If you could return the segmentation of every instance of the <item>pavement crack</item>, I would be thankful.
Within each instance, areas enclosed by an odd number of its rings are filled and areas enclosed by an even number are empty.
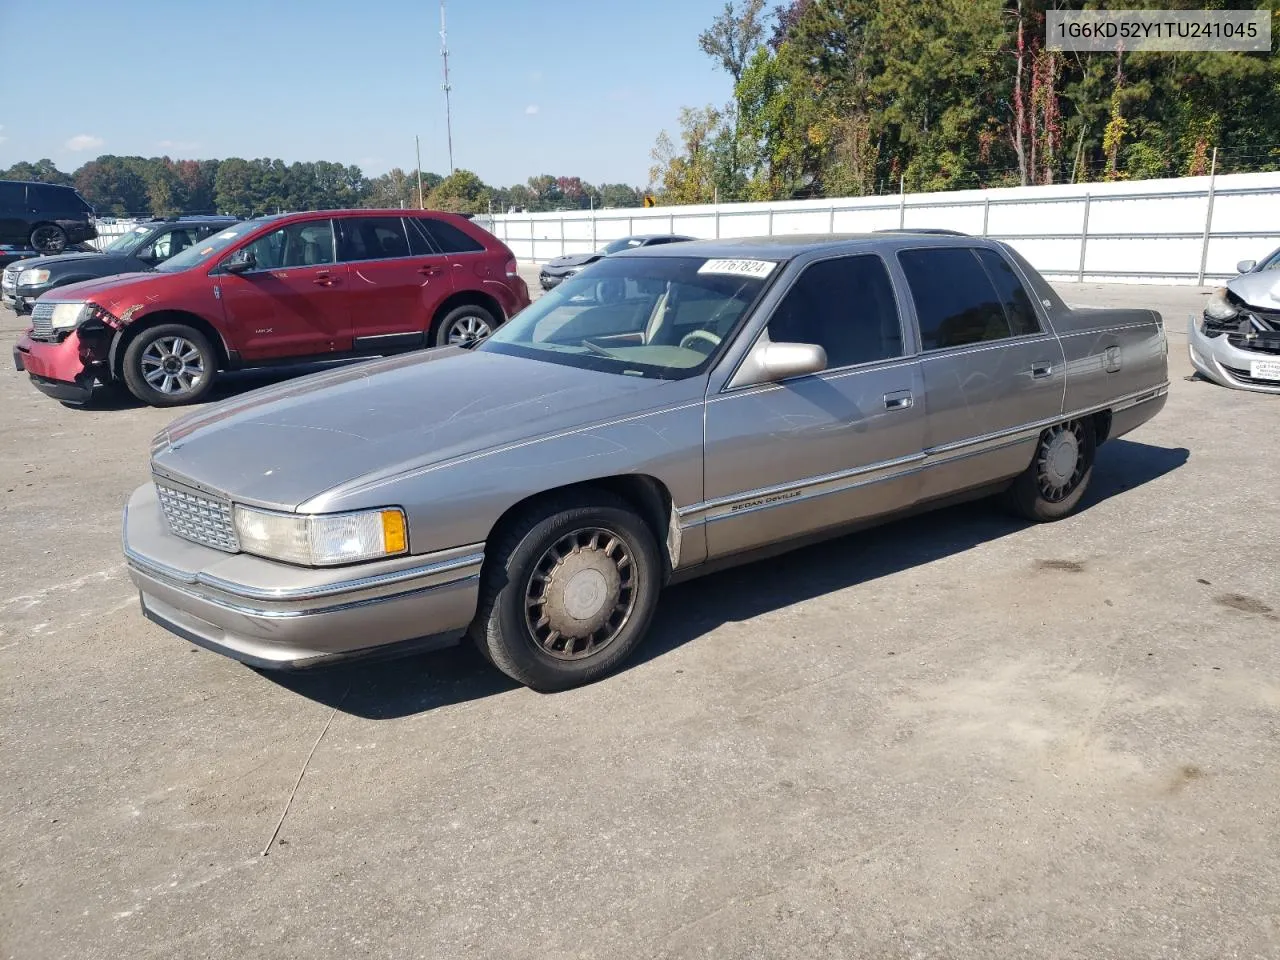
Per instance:
[[[272,845],[276,841],[294,799],[311,761],[320,743],[327,733],[350,691],[349,685],[339,700],[332,709],[322,729],[313,744],[304,761],[294,785],[286,800],[279,818],[271,835],[259,856],[266,857]]]

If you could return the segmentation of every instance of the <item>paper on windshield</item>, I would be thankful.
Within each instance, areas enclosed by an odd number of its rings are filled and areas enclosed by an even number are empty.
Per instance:
[[[698,270],[698,274],[716,274],[762,278],[767,277],[775,267],[776,262],[750,259],[712,259],[706,261]]]

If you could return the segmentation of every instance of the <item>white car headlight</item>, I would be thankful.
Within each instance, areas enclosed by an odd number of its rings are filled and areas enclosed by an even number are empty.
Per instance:
[[[404,512],[396,507],[338,514],[316,515],[277,513],[235,505],[233,514],[241,549],[246,552],[285,562],[311,566],[330,566],[398,555],[407,552],[407,530]]]
[[[43,284],[49,281],[50,271],[47,269],[25,269],[18,276],[18,284],[22,286]]]
[[[1226,296],[1227,292],[1225,288],[1217,288],[1206,304],[1204,311],[1205,316],[1212,320],[1223,321],[1229,320],[1238,315],[1239,311],[1238,307],[1228,301]]]

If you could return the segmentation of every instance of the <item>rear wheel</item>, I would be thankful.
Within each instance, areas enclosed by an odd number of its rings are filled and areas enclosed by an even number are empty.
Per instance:
[[[163,324],[142,331],[128,344],[123,359],[123,376],[128,389],[137,399],[154,406],[166,407],[194,403],[203,398],[213,386],[217,367],[217,356],[207,338],[198,330],[182,324]]]
[[[38,251],[44,254],[60,253],[67,247],[68,237],[65,231],[55,224],[42,224],[33,229],[29,237],[30,245]]]
[[[1014,482],[1005,494],[1006,503],[1013,511],[1030,520],[1044,522],[1060,519],[1075,511],[1091,480],[1096,450],[1096,437],[1093,420],[1084,419],[1057,425],[1042,432],[1031,464]]]
[[[452,345],[456,346],[479,341],[489,336],[497,326],[492,314],[486,308],[473,304],[465,304],[455,308],[445,315],[438,325],[436,336],[436,346]]]
[[[642,519],[621,499],[602,493],[548,500],[516,518],[488,549],[479,608],[470,632],[483,655],[510,677],[539,691],[555,691],[588,683],[607,675],[626,659],[642,641],[652,617],[660,587],[661,565],[655,539]]]

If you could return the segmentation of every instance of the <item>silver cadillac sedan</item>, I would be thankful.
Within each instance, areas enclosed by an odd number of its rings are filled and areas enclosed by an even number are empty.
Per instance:
[[[1080,505],[1100,446],[1156,415],[1168,394],[1167,348],[1161,316],[1149,310],[1070,310],[1022,257],[999,243],[968,237],[901,233],[695,242],[639,249],[600,261],[557,287],[479,345],[436,349],[322,373],[223,402],[176,420],[152,444],[151,480],[132,494],[124,518],[124,552],[146,616],[187,640],[262,668],[294,668],[366,654],[440,647],[469,637],[499,670],[539,690],[555,690],[595,680],[616,668],[642,642],[664,584],[931,505],[997,494],[1032,521],[1060,519]]]

